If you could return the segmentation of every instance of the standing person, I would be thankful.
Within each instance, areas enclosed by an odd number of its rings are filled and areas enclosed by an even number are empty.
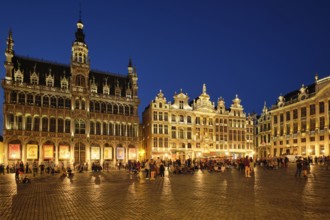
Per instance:
[[[35,178],[36,173],[37,175],[38,169],[38,163],[35,161],[34,160],[32,167],[33,165],[33,175]]]
[[[296,171],[295,176],[299,176],[300,177],[301,176],[302,166],[302,162],[301,157],[299,157],[296,162]]]
[[[246,156],[243,163],[244,163],[245,171],[245,177],[251,177],[250,172],[250,161],[248,156]]]
[[[159,168],[160,176],[160,177],[164,177],[164,175],[165,167],[163,163],[161,163]]]
[[[150,168],[150,164],[148,159],[147,158],[145,165],[146,179],[149,179]]]
[[[253,159],[252,158],[251,156],[250,159],[250,171],[251,175],[254,174],[254,169],[255,163]]]
[[[29,165],[27,161],[26,164],[26,173],[29,173]]]
[[[41,173],[40,171],[41,176],[43,173],[44,175],[45,164],[44,166],[43,161],[40,166]]]
[[[151,159],[150,164],[151,177],[150,180],[155,180],[156,169],[156,165],[155,161],[152,160],[154,159]]]
[[[5,175],[5,168],[4,164],[0,164],[0,173],[3,173],[1,174]]]
[[[309,159],[308,158],[304,158],[302,162],[303,177],[307,177],[308,166],[309,164]]]

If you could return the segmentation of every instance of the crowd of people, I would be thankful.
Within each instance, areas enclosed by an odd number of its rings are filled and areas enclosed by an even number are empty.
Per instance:
[[[255,166],[263,167],[266,169],[271,169],[288,168],[290,160],[285,155],[280,157],[273,157],[257,159],[255,160],[249,157],[235,159],[229,158],[197,158],[193,159],[189,158],[183,161],[179,160],[161,160],[159,157],[156,159],[145,160],[141,162],[131,160],[124,164],[120,160],[116,165],[118,170],[124,168],[132,175],[144,171],[146,180],[155,180],[156,177],[164,177],[165,169],[167,167],[169,174],[193,174],[197,170],[212,172],[223,172],[227,169],[235,168],[239,171],[245,174],[245,177],[251,177],[254,173]],[[52,161],[44,161],[39,164],[37,161],[23,163],[22,161],[18,161],[14,164],[5,166],[4,164],[0,164],[0,174],[11,173],[15,173],[16,179],[18,180],[22,180],[24,174],[31,173],[34,177],[38,174],[42,175],[46,173],[49,174],[62,173],[66,175],[71,175],[72,171],[70,165],[65,165],[61,160],[57,165]],[[311,164],[323,165],[328,170],[330,166],[330,156],[310,157],[305,157],[297,156],[295,161],[296,167],[295,176],[300,177],[300,176],[307,177],[307,175],[310,171]],[[100,172],[103,170],[110,171],[109,163],[104,163],[101,165],[97,160],[91,164],[91,172]],[[88,163],[77,163],[73,165],[73,170],[79,172],[88,171]]]

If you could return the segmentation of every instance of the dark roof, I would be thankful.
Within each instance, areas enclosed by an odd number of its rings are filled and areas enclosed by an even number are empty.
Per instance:
[[[299,89],[288,93],[285,95],[284,94],[285,101],[290,101],[291,99],[293,100],[298,98],[299,93]],[[308,86],[307,87],[308,94],[312,94],[315,93],[315,83],[312,84]]]
[[[34,72],[34,68],[39,76],[39,85],[46,85],[46,77],[49,73],[51,68],[51,74],[54,78],[54,87],[60,88],[60,81],[64,76],[68,79],[71,79],[70,64],[62,64],[48,61],[40,59],[31,58],[17,55],[13,56],[14,69],[17,70],[19,64],[21,71],[24,71],[24,83],[30,84],[30,74]],[[113,95],[115,94],[115,87],[118,81],[120,86],[122,90],[122,96],[125,96],[125,92],[129,82],[129,78],[128,75],[112,74],[114,73],[100,71],[96,70],[91,70],[89,74],[89,82],[94,78],[96,84],[98,88],[98,93],[103,93],[102,89],[107,77],[107,82],[110,87],[110,94]],[[12,74],[12,77],[14,77],[14,70]]]

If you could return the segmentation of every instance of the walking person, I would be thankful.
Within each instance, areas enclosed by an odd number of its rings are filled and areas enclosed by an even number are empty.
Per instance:
[[[150,164],[148,159],[147,158],[145,165],[146,179],[149,179],[150,173]]]
[[[302,162],[301,157],[299,157],[296,162],[296,171],[295,176],[299,176],[300,177],[301,176],[302,166]]]
[[[245,171],[245,177],[251,177],[250,172],[250,161],[248,156],[246,156],[243,162],[244,163]]]
[[[160,177],[164,177],[164,175],[165,167],[163,163],[161,163],[159,168],[160,176]]]

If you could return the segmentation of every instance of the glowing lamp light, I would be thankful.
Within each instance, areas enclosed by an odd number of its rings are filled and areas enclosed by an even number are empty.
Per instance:
[[[201,155],[200,151],[199,153],[198,151],[197,156],[200,157]]]
[[[228,150],[227,152],[226,150],[225,155],[227,155],[228,157],[229,153]]]
[[[92,155],[92,159],[97,159],[97,155],[95,153]]]
[[[68,151],[65,156],[66,156],[67,160],[68,159],[70,155]]]
[[[166,152],[165,155],[166,159],[168,156],[168,154]]]
[[[16,158],[16,154],[14,153],[13,152],[11,156],[13,157],[11,158]]]

